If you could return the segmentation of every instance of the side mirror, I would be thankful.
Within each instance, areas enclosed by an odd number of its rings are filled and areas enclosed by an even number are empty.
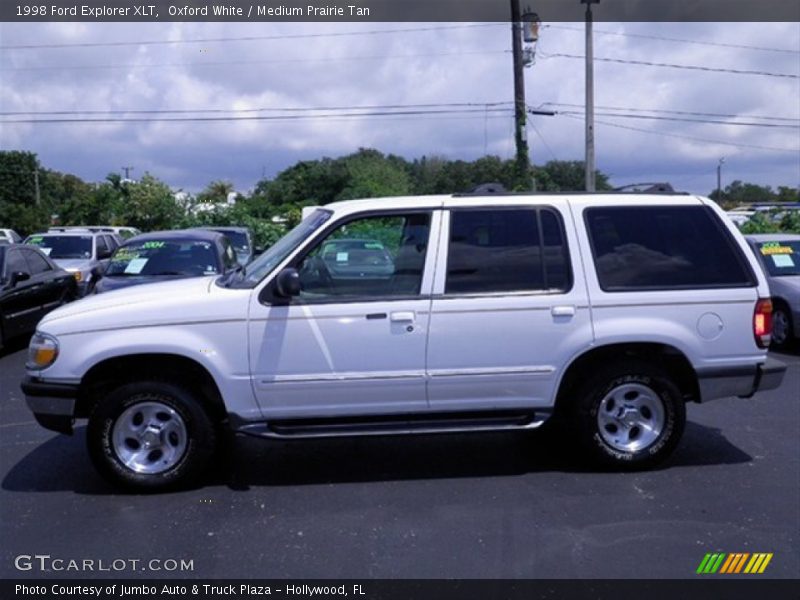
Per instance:
[[[113,253],[110,249],[105,249],[107,250],[102,250],[98,251],[98,258],[99,260],[103,260],[111,257]]]
[[[296,269],[292,268],[286,268],[277,275],[276,282],[276,292],[278,296],[287,298],[299,295],[301,290],[300,277]]]
[[[16,271],[11,273],[9,280],[10,286],[14,287],[17,283],[31,279],[30,278],[30,274],[25,272]]]

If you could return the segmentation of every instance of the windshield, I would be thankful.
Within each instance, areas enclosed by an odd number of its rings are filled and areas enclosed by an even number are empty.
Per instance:
[[[761,259],[770,275],[774,277],[800,275],[800,241],[771,241],[757,244]]]
[[[246,233],[242,232],[226,230],[216,230],[227,236],[237,253],[249,254],[250,250],[250,245]]]
[[[314,212],[247,266],[247,272],[243,284],[250,286],[256,285],[260,281],[326,222],[333,215],[330,211],[318,209]]]
[[[46,255],[53,259],[88,259],[92,258],[93,252],[92,244],[93,236],[76,236],[41,235],[37,236],[31,236],[25,243],[39,247]]]
[[[124,245],[115,252],[105,273],[106,276],[165,276],[172,275],[195,276],[211,275],[219,273],[216,255],[213,244],[205,241],[177,240],[149,240]]]

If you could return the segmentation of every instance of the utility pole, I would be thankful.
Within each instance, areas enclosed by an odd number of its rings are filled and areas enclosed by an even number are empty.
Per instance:
[[[33,173],[34,177],[35,191],[35,202],[36,206],[39,206],[41,202],[40,190],[39,175],[39,170],[37,166]]]
[[[582,4],[586,4],[585,18],[586,22],[586,49],[585,53],[586,69],[585,92],[586,96],[585,105],[585,177],[586,191],[592,192],[596,190],[595,179],[595,158],[594,135],[594,92],[593,69],[593,19],[591,9],[592,3],[599,3],[599,0],[580,0]]]
[[[129,175],[130,171],[134,170],[134,166],[124,166],[120,168],[125,172],[125,178],[126,180],[130,179]]]
[[[725,156],[719,159],[717,167],[717,193],[716,202],[719,203],[722,201],[721,190],[721,168],[725,161]]]
[[[529,152],[526,129],[526,109],[523,68],[522,33],[521,14],[519,0],[510,0],[511,4],[512,36],[512,43],[514,82],[515,126],[516,157],[515,164],[515,178],[518,185],[523,184],[527,188],[530,184],[530,167]]]

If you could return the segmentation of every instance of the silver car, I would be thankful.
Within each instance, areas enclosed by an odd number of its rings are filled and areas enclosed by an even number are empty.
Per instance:
[[[762,234],[745,236],[748,242],[763,266],[768,282],[773,302],[772,318],[773,322],[772,343],[776,349],[787,349],[800,335],[800,234],[786,234]]]
[[[78,285],[79,295],[83,296],[92,292],[118,243],[112,233],[96,232],[85,230],[72,229],[68,231],[56,231],[34,234],[25,239],[25,243],[36,246],[59,266],[72,274]]]

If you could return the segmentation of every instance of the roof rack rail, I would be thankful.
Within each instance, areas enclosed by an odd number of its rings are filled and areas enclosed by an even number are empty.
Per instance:
[[[612,189],[614,192],[627,192],[625,191],[640,193],[657,193],[662,192],[671,193],[675,193],[675,191],[671,184],[667,182],[647,182],[643,183],[629,184]]]

